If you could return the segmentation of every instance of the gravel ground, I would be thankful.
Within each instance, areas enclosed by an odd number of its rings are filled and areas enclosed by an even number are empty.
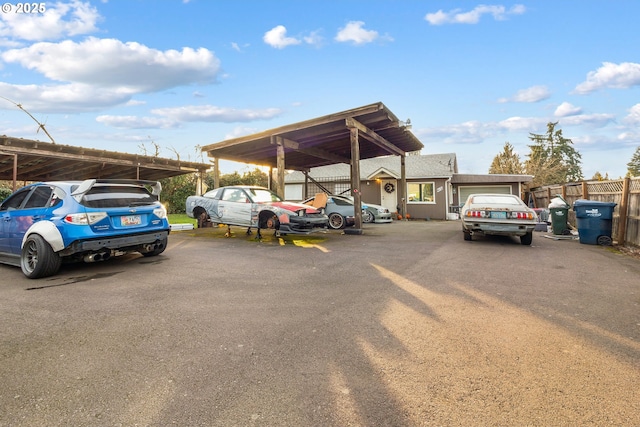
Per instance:
[[[640,417],[640,260],[613,249],[545,238],[536,232],[532,246],[521,246],[516,238],[477,238],[465,243],[458,222],[411,221],[367,226],[363,236],[346,236],[333,232],[318,236],[277,238],[268,233],[260,243],[236,227],[232,238],[223,238],[224,228],[172,233],[168,250],[156,259],[128,256],[97,264],[64,266],[58,276],[35,282],[22,277],[19,269],[0,266],[0,426],[407,426],[639,426]]]

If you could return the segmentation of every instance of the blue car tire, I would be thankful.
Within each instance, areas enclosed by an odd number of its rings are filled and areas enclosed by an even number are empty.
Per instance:
[[[49,244],[38,234],[32,234],[25,240],[21,254],[21,268],[25,276],[31,279],[34,279],[53,275],[59,270],[62,260],[53,250]]]

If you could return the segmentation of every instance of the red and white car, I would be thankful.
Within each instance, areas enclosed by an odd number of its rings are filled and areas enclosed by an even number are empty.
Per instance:
[[[517,196],[506,194],[471,194],[461,209],[462,230],[464,235],[464,240],[472,240],[472,234],[519,236],[522,245],[531,245],[533,232],[537,222],[537,216],[534,210],[530,208]]]
[[[186,212],[188,216],[197,219],[199,228],[209,225],[223,224],[229,226],[240,226],[247,227],[249,232],[252,228],[256,228],[260,237],[260,229],[272,229],[281,235],[292,234],[306,234],[327,229],[328,217],[321,211],[311,206],[299,203],[285,201],[269,189],[257,186],[228,186],[218,188],[210,191],[201,196],[189,196],[186,201]]]

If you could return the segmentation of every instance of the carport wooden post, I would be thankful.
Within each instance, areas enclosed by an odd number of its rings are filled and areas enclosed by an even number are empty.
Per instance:
[[[214,188],[219,188],[220,186],[220,175],[219,160],[217,157],[213,159],[214,171]]]
[[[284,143],[283,138],[278,136],[274,138],[277,146],[277,156],[276,163],[277,171],[276,188],[276,192],[283,200],[285,196],[284,191],[285,164],[285,156]],[[272,143],[274,137],[272,135]]]
[[[204,192],[204,177],[206,174],[206,170],[200,170],[195,174],[196,176],[196,195],[201,196]]]
[[[349,231],[355,234],[362,234],[362,214],[360,184],[360,163],[359,136],[357,127],[350,127],[351,157],[351,186],[354,199],[354,215],[355,221],[354,228]]]
[[[406,194],[407,194],[406,171],[406,156],[401,154],[401,172],[400,189],[399,193],[401,198],[401,205],[402,213],[405,219],[407,218],[407,199]]]
[[[12,190],[14,193],[17,189],[17,177],[18,159],[18,155],[16,154],[14,154],[13,165],[13,185]]]
[[[308,195],[309,175],[309,171],[305,170],[303,171],[304,177],[304,181],[303,196],[303,200],[305,200],[309,197]]]

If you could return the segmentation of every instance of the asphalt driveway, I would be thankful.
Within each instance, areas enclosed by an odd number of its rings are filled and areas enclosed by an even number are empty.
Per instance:
[[[63,266],[58,276],[35,281],[24,278],[19,269],[0,265],[0,426],[571,426],[640,425],[640,261],[604,247],[547,239],[537,232],[530,248],[511,238],[481,238],[465,243],[458,222],[413,221],[365,225],[365,235],[349,236],[334,232],[313,236],[276,238],[267,232],[259,243],[236,227],[232,238],[223,238],[224,229],[205,229],[172,233],[167,251],[156,259],[130,255],[100,263]]]

